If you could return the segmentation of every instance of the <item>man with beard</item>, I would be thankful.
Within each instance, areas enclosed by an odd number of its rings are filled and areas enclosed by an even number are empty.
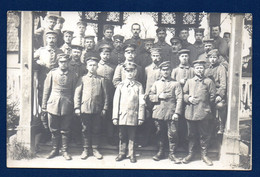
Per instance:
[[[208,68],[210,64],[210,63],[207,57],[208,53],[208,52],[212,50],[214,46],[213,45],[214,40],[212,39],[203,39],[204,47],[204,53],[202,53],[202,54],[198,56],[198,60],[202,60],[206,61],[205,67]]]
[[[100,45],[105,44],[109,44],[113,49],[113,42],[112,38],[114,34],[114,26],[110,25],[104,25],[103,33],[104,37],[103,36],[102,40],[98,41],[96,48],[96,50],[98,50],[100,46]]]
[[[147,38],[143,40],[144,42],[144,50],[140,55],[136,57],[135,62],[144,69],[146,69],[144,68],[152,63],[152,62],[150,50],[153,46],[154,44],[154,40],[156,39],[152,38]]]
[[[166,43],[165,39],[167,35],[166,32],[166,28],[162,27],[159,27],[156,31],[157,36],[158,40],[159,41],[154,44],[155,49],[156,48],[161,48],[161,56],[163,61],[170,61],[172,48],[169,44]]]
[[[70,56],[71,54],[71,42],[73,38],[73,31],[68,30],[64,30],[63,33],[63,37],[64,43],[61,47],[60,49],[66,54]]]
[[[114,35],[113,37],[114,41],[113,44],[114,48],[111,53],[111,58],[109,62],[114,65],[117,66],[119,64],[123,63],[125,61],[123,48],[124,36],[118,35]]]
[[[187,41],[187,40],[189,36],[189,29],[185,27],[181,28],[181,29],[179,33],[179,37],[181,40],[182,48],[187,49],[189,46],[193,45]]]
[[[57,39],[57,47],[60,48],[64,43],[62,30],[64,22],[65,22],[65,19],[63,17],[59,16],[57,20],[57,23],[54,28],[58,34]]]
[[[176,68],[179,64],[179,62],[178,51],[181,50],[182,46],[181,41],[181,39],[177,37],[172,37],[170,41],[172,46],[172,51],[171,55],[170,64],[172,69]]]
[[[76,25],[77,25],[76,31],[74,31],[74,34],[75,36],[73,40],[76,41],[74,42],[82,46],[83,47],[84,47],[85,41],[85,34],[87,23],[85,21],[81,20],[79,20]]]
[[[84,61],[86,58],[94,56],[95,57],[99,58],[99,54],[98,53],[95,49],[95,36],[91,35],[87,35],[83,38],[85,38],[84,49],[82,52],[81,58],[81,62],[84,63]]]

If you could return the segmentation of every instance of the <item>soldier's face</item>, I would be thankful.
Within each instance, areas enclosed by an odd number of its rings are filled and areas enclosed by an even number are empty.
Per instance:
[[[189,56],[187,53],[183,53],[179,55],[179,59],[181,64],[185,65],[188,64]]]
[[[117,50],[121,50],[123,45],[123,42],[120,40],[116,39],[113,44],[114,46]]]
[[[158,39],[161,41],[165,41],[166,36],[166,32],[162,31],[159,31],[157,34]]]
[[[94,40],[90,39],[85,39],[85,48],[89,50],[93,49],[95,44]]]
[[[76,49],[72,49],[72,54],[71,52],[72,58],[73,59],[76,61],[80,60],[80,59],[82,52],[81,50]]]
[[[136,55],[135,51],[133,50],[129,50],[125,51],[124,55],[127,61],[133,61]]]
[[[195,39],[197,42],[201,42],[204,36],[202,33],[195,33]]]
[[[212,27],[212,33],[213,37],[218,37],[220,34],[220,30],[218,26],[214,27]]]
[[[218,57],[217,55],[213,54],[212,55],[208,57],[211,64],[213,64],[217,63]]]
[[[141,31],[140,26],[138,25],[133,25],[131,30],[133,34],[133,36],[138,37]]]
[[[145,49],[148,53],[153,46],[153,43],[152,42],[148,42],[146,43],[145,44]]]
[[[105,62],[109,60],[110,58],[110,52],[106,51],[102,51],[100,54],[100,56],[101,60],[105,61]]]
[[[60,69],[63,70],[67,70],[68,68],[68,60],[64,61],[59,61],[58,64]]]
[[[230,40],[230,35],[228,34],[224,34],[223,39],[225,39],[228,44]]]
[[[187,40],[188,36],[189,38],[189,34],[188,30],[182,30],[179,35],[179,37],[183,40]]]
[[[133,70],[129,70],[125,71],[126,77],[128,79],[132,79],[136,76],[137,72],[137,70],[135,69],[131,69]]]
[[[165,78],[168,78],[170,75],[170,70],[167,66],[167,68],[162,68],[161,71],[161,76]]]
[[[211,43],[205,43],[204,45],[204,49],[207,54],[210,50],[214,49],[213,48],[213,44]]]
[[[204,72],[205,70],[204,65],[200,64],[196,64],[194,67],[194,71],[195,75],[198,75],[196,76],[200,77],[204,76]]]
[[[104,31],[104,37],[108,39],[111,39],[112,38],[114,33],[113,34],[113,30],[109,29],[108,29]]]
[[[86,30],[86,26],[79,24],[77,27],[80,35],[84,35]]]
[[[57,41],[57,38],[55,34],[48,34],[46,37],[46,44],[49,46],[55,46]]]
[[[182,46],[181,45],[179,41],[177,39],[176,41],[172,41],[172,51],[176,53],[177,52],[181,49]]]
[[[98,67],[98,65],[96,61],[91,60],[87,62],[87,66],[86,67],[89,73],[90,72],[92,74],[96,74],[97,69]]]
[[[159,53],[154,52],[150,54],[152,55],[151,56],[153,63],[158,64],[160,63],[161,59],[161,57]]]
[[[55,29],[59,29],[60,31],[63,27],[63,23],[57,22],[56,26],[55,24]]]
[[[69,33],[65,33],[64,36],[64,42],[70,44],[72,40],[72,35]]]
[[[49,29],[53,29],[57,22],[56,20],[52,19],[48,19],[47,22],[47,26]]]

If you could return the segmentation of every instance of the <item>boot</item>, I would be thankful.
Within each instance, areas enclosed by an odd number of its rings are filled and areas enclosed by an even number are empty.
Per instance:
[[[116,158],[115,160],[117,161],[121,161],[125,159],[126,157],[126,155],[119,154]]]
[[[102,153],[101,155],[97,148],[93,148],[93,155],[99,160],[103,159]]]
[[[180,164],[181,162],[181,160],[175,156],[173,152],[171,152],[170,151],[169,158],[172,162],[173,160],[175,164]]]
[[[58,149],[59,145],[59,140],[60,136],[54,136],[53,134],[52,138],[52,142],[53,148],[49,155],[48,154],[47,159],[51,159],[54,158],[54,157],[59,155],[59,147]]]
[[[131,156],[130,157],[130,162],[132,163],[136,163],[137,161],[135,156],[133,155]]]
[[[213,165],[212,161],[207,155],[207,150],[205,149],[203,149],[201,153],[201,159],[204,160],[202,161],[206,163],[206,165],[211,166]]]
[[[62,134],[62,153],[65,160],[72,160],[72,159],[71,155],[67,152],[68,146],[68,135],[64,134]]]
[[[84,148],[84,149],[80,157],[83,161],[84,160],[86,159],[90,156],[90,152],[89,148]]]
[[[217,133],[218,134],[223,134],[224,132],[224,126],[222,122],[221,121],[219,125],[219,129]]]
[[[182,160],[182,163],[186,164],[190,162],[194,157],[194,150],[195,142],[194,141],[190,141],[188,146],[189,150],[189,154]]]
[[[163,143],[161,142],[159,142],[159,149],[158,153],[154,156],[153,155],[153,160],[158,161],[159,161],[164,158],[164,150]]]

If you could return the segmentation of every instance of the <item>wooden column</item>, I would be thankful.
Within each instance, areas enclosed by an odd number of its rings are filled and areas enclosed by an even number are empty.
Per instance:
[[[20,90],[21,97],[20,120],[17,133],[17,141],[22,143],[27,147],[32,150],[33,148],[31,138],[31,126],[33,102],[33,93],[32,95],[33,87],[32,67],[33,49],[32,39],[33,35],[33,17],[32,12],[28,11],[25,11],[21,12],[21,36],[20,41],[21,39],[20,48],[21,73],[21,92]]]
[[[241,85],[240,82],[242,71],[241,61],[242,59],[242,42],[243,26],[244,26],[243,22],[244,14],[234,14],[232,18],[231,44],[229,54],[230,57],[229,62],[228,95],[228,109],[226,126],[225,131],[223,137],[220,160],[227,165],[237,167],[239,164],[239,147],[240,143],[239,126],[239,111],[240,93],[240,89]]]

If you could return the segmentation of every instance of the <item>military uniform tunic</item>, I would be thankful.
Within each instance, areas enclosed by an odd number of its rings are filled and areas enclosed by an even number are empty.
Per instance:
[[[194,77],[194,69],[188,65],[184,66],[186,65],[181,65],[180,63],[179,67],[176,68],[172,70],[171,76],[173,80],[175,80],[179,82],[180,82],[181,79],[189,79]]]
[[[146,79],[145,79],[146,81],[145,94],[147,94],[148,96],[150,89],[154,83],[156,81],[160,79],[160,68],[156,65],[153,63],[151,64],[145,68],[145,75]]]
[[[64,43],[60,48],[65,54],[70,55],[71,55],[71,53],[72,49],[70,45],[66,43]]]
[[[112,49],[111,55],[110,59],[111,58],[109,62],[114,65],[116,66],[124,62],[125,61],[124,52],[123,50],[117,51],[119,50],[114,49],[113,51]]]
[[[74,71],[78,77],[78,78],[86,74],[87,74],[87,70],[85,64],[81,63],[80,61],[76,61],[72,59],[69,63],[69,70]]]
[[[155,46],[153,47],[157,48],[161,48],[161,57],[163,61],[169,61],[171,59],[172,47],[164,41],[165,42],[159,42],[159,41],[153,45]]]
[[[187,47],[187,49],[191,50],[190,51],[189,58],[189,63],[192,64],[193,62],[194,61],[198,59],[199,55],[202,55],[200,54],[204,53],[204,44],[202,43],[195,42],[195,43]]]

